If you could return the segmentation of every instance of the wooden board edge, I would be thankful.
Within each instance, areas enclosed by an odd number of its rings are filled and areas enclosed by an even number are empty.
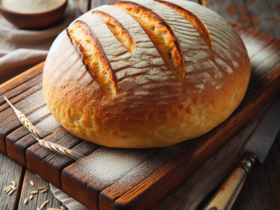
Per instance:
[[[40,68],[44,66],[45,62],[46,61],[42,62],[35,66],[30,69],[29,69],[13,78],[7,81],[0,85],[0,89],[1,89],[9,85],[17,80],[22,77],[27,76]]]

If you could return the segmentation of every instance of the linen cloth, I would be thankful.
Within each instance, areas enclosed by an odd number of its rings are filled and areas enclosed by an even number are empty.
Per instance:
[[[239,152],[254,130],[267,108],[266,105],[262,110],[246,123],[246,125],[240,130],[229,140],[191,176],[186,179],[183,183],[158,205],[153,210],[195,210],[207,195],[219,186],[234,169],[241,159]],[[89,209],[54,186],[50,184],[51,189],[55,197],[63,203],[70,210],[89,210]]]
[[[0,14],[0,84],[9,79],[17,75],[41,62],[45,60],[49,49],[52,43],[58,34],[63,30],[75,19],[82,14],[78,7],[70,0],[69,0],[68,5],[64,14],[60,20],[53,26],[49,28],[42,30],[28,30],[20,29],[16,27],[10,23]]]
[[[263,110],[253,118],[233,137],[192,175],[188,178],[163,201],[154,210],[191,210],[196,209],[201,202],[207,195],[221,184],[240,160],[238,153],[257,125],[262,115]],[[49,49],[55,37],[71,23],[74,19],[82,14],[80,10],[70,0],[65,13],[61,19],[56,25],[44,30],[27,30],[19,29],[15,27],[7,21],[0,15],[0,84],[4,81],[45,60]],[[51,184],[51,189],[55,197],[71,210],[87,210],[89,209],[52,185]]]

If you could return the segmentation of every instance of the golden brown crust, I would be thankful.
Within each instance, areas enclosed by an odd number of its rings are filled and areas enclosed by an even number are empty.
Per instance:
[[[189,21],[196,29],[200,34],[205,42],[213,52],[213,45],[211,37],[209,32],[207,28],[204,23],[200,20],[200,18],[193,13],[185,9],[184,8],[172,3],[159,0],[153,0],[155,1],[165,5],[175,10],[176,11]]]
[[[71,25],[71,28],[66,30],[68,36],[75,48],[77,52],[80,56],[87,69],[91,75],[97,82],[104,91],[113,97],[115,97],[117,93],[116,81],[114,76],[112,72],[110,64],[98,40],[90,28],[84,21],[78,20]],[[82,37],[82,39],[79,38]]]
[[[90,75],[83,64],[81,59],[75,50],[65,32],[56,39],[48,55],[44,69],[43,82],[44,95],[49,108],[56,120],[70,132],[79,137],[92,142],[109,147],[138,148],[163,147],[174,144],[203,135],[225,120],[236,108],[244,97],[250,76],[250,62],[244,44],[233,28],[218,16],[209,10],[187,1],[170,0],[199,16],[210,32],[213,43],[214,51],[212,52],[195,28],[181,15],[173,9],[154,1],[142,0],[133,0],[153,10],[166,20],[176,35],[180,43],[186,64],[184,81],[180,82],[169,69],[151,40],[138,22],[123,10],[110,6],[103,6],[98,9],[107,13],[118,20],[132,36],[137,46],[133,53],[129,52],[116,38],[102,20],[91,13],[83,15],[80,19],[87,23],[95,34],[110,64],[118,86],[118,93],[113,98],[104,92],[98,81]],[[75,34],[82,34],[79,39],[83,41],[90,40],[87,33],[81,29],[75,29]]]
[[[104,21],[111,31],[122,44],[122,45],[126,47],[129,52],[133,53],[136,48],[136,44],[133,39],[131,35],[129,33],[123,26],[120,22],[111,16],[101,11],[96,10],[92,12],[95,15],[99,17]]]
[[[110,5],[119,8],[125,11],[138,21],[140,25],[141,25],[153,42],[164,60],[171,71],[172,71],[179,81],[183,81],[185,74],[185,64],[183,54],[178,40],[173,31],[167,22],[161,17],[151,10],[141,5],[134,2],[124,1],[120,1],[118,2],[108,4]]]

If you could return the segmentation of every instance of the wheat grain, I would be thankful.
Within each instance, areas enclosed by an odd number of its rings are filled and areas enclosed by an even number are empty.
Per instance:
[[[38,191],[32,191],[31,190],[30,195],[38,194]]]
[[[7,191],[11,189],[11,186],[6,187],[4,190],[7,194]]]
[[[12,189],[8,194],[9,196],[12,195],[12,194],[15,190],[16,189]]]
[[[32,193],[29,198],[31,201],[33,199],[34,195]]]
[[[26,205],[28,201],[28,198],[25,198],[24,203]]]
[[[46,189],[45,189],[40,192],[43,193],[44,193],[48,190]]]
[[[33,187],[34,185],[34,183],[31,179],[30,183]]]
[[[61,210],[65,210],[65,207],[61,206],[60,209]]]
[[[16,186],[16,185],[15,181],[11,181],[12,184],[15,188]]]
[[[37,206],[37,209],[35,210],[40,210]]]
[[[37,173],[36,175],[37,177],[41,179],[41,178]]]
[[[41,190],[48,189],[46,187],[41,187],[37,190]]]
[[[16,187],[13,185],[9,185],[9,186],[4,189],[4,190],[9,196],[13,194],[12,193],[16,190]],[[13,183],[12,182],[12,184],[13,184]]]
[[[40,210],[41,210],[46,206],[49,201],[48,200],[46,201],[41,205]]]

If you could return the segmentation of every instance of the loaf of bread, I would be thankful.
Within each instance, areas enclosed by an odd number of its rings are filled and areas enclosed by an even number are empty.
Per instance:
[[[59,35],[52,45],[45,64],[43,76],[43,91],[48,106],[55,119],[66,129],[73,134],[85,140],[109,147],[132,148],[141,148],[162,147],[171,145],[203,135],[228,118],[240,103],[246,91],[250,76],[250,63],[246,49],[240,37],[232,27],[222,18],[207,8],[195,3],[183,0],[133,0],[113,3],[96,8],[86,13],[70,24],[68,28]]]

